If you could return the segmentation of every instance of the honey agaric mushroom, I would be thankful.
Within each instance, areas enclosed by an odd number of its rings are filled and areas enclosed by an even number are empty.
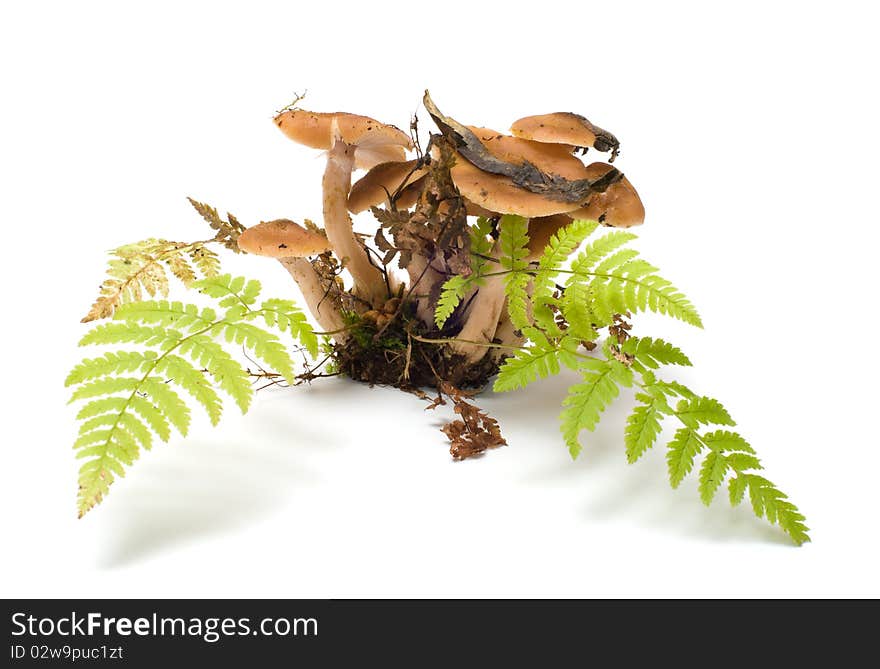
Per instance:
[[[625,228],[643,224],[645,216],[645,210],[637,191],[625,176],[621,180],[611,185],[603,192],[594,194],[584,207],[567,213],[574,219],[596,220],[607,226]],[[597,162],[589,165],[587,169],[593,178],[600,177],[613,167],[605,163]]]
[[[280,113],[275,119],[276,124],[290,139],[314,148],[327,148],[327,162],[322,182],[324,226],[334,252],[352,275],[354,282],[353,293],[373,306],[385,303],[395,287],[386,283],[386,275],[371,262],[367,250],[352,230],[352,221],[348,214],[348,197],[351,186],[351,176],[357,158],[358,165],[371,166],[391,160],[404,160],[406,149],[413,148],[409,136],[394,126],[383,124],[369,117],[345,113],[325,114],[296,109]]]
[[[389,196],[400,190],[402,196],[407,188],[424,176],[427,172],[427,168],[418,166],[418,160],[411,160],[402,162],[398,161],[382,163],[371,168],[366,174],[353,184],[348,197],[348,208],[351,213],[357,214],[373,206],[388,200]],[[413,197],[407,196],[404,200],[411,206],[414,202]],[[398,201],[399,208],[408,208]]]
[[[510,129],[514,136],[525,139],[562,145],[569,147],[592,147],[601,152],[612,151],[612,162],[619,151],[619,142],[613,134],[593,124],[583,116],[568,112],[557,112],[547,114],[524,117],[514,122]]]
[[[331,300],[326,298],[326,290],[319,275],[306,257],[330,250],[329,240],[322,233],[307,229],[288,219],[279,219],[260,223],[245,230],[238,238],[238,248],[247,253],[276,258],[287,270],[299,286],[308,307],[313,316],[326,331],[335,332],[343,329],[345,325],[341,315]],[[338,340],[345,337],[340,333],[334,336]]]

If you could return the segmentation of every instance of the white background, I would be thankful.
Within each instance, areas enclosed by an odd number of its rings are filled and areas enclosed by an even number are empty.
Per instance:
[[[865,3],[770,3],[716,3],[231,3],[5,3],[0,11],[0,176],[2,227],[2,535],[0,594],[13,596],[878,596],[878,475],[876,323],[877,181],[876,21]],[[520,116],[559,110],[580,112],[622,138],[620,165],[639,190],[649,213],[637,247],[700,308],[706,330],[639,316],[636,331],[671,338],[696,362],[680,379],[724,402],[776,481],[807,514],[814,543],[794,549],[780,532],[720,498],[708,510],[700,504],[693,477],[674,492],[668,486],[661,448],[633,467],[624,461],[622,433],[629,398],[610,411],[576,463],[571,461],[558,433],[556,417],[571,375],[545,381],[521,393],[480,399],[501,424],[511,446],[474,461],[452,463],[436,416],[407,394],[335,380],[304,388],[261,393],[251,413],[242,418],[231,405],[218,430],[198,423],[190,437],[155,446],[84,520],[75,519],[74,415],[61,381],[86,351],[75,348],[109,248],[151,235],[191,241],[207,231],[185,200],[186,194],[232,211],[248,224],[281,216],[320,219],[321,158],[285,139],[270,122],[274,112],[307,87],[306,108],[360,112],[405,127],[427,86],[442,110],[464,122],[501,129]],[[285,272],[270,260],[233,257],[227,268],[263,280],[267,295],[295,294]]]

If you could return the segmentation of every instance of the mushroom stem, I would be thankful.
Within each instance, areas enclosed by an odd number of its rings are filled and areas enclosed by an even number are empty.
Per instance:
[[[354,280],[354,293],[374,306],[382,304],[388,299],[389,293],[383,273],[371,263],[364,247],[353,231],[352,222],[347,209],[347,200],[351,185],[351,175],[354,165],[355,146],[350,145],[337,138],[327,154],[327,163],[322,182],[323,194],[323,213],[326,234],[334,252],[341,261],[345,260],[345,267],[351,274]]]
[[[409,278],[409,285],[416,303],[416,315],[419,320],[430,326],[434,324],[434,312],[436,305],[431,297],[436,286],[443,283],[447,277],[434,269],[427,258],[421,255],[414,254],[406,268]]]
[[[328,332],[334,332],[333,337],[337,342],[342,343],[346,339],[345,324],[341,314],[330,299],[325,299],[326,291],[318,274],[308,259],[299,257],[285,257],[278,260],[285,267],[297,284],[312,315],[321,327]]]
[[[455,338],[463,340],[450,344],[451,351],[465,356],[468,362],[475,363],[482,359],[489,349],[478,344],[491,342],[495,336],[505,301],[505,284],[502,266],[491,261],[487,266],[487,274],[498,274],[486,277],[485,282],[478,290],[470,305],[464,326]]]

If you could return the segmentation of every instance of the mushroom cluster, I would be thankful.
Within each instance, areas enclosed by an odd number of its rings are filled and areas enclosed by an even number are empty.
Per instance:
[[[323,229],[283,219],[260,223],[242,233],[237,243],[242,251],[277,258],[296,281],[314,318],[339,347],[351,345],[354,323],[372,326],[375,342],[393,323],[424,338],[442,338],[443,357],[464,366],[475,366],[486,357],[490,342],[516,344],[520,336],[506,316],[504,282],[496,261],[500,251],[496,242],[489,254],[485,280],[464,299],[441,333],[432,319],[441,287],[452,275],[470,273],[467,227],[468,217],[484,217],[492,221],[492,236],[496,241],[506,213],[528,218],[529,262],[536,262],[553,234],[574,219],[591,219],[612,227],[636,226],[644,221],[644,207],[630,181],[611,164],[620,150],[617,138],[577,114],[559,112],[521,118],[512,124],[510,135],[481,127],[467,126],[441,113],[426,91],[424,106],[439,129],[422,152],[416,137],[371,118],[349,113],[317,113],[295,108],[281,112],[273,121],[294,142],[327,152],[323,181]],[[377,219],[370,235],[355,233],[351,216],[370,210]],[[590,149],[612,153],[608,161],[585,164],[580,157]],[[395,256],[405,275],[398,276],[388,265]],[[338,274],[345,270],[353,283],[347,290]],[[352,172],[361,169],[367,172],[352,185]],[[367,238],[376,240],[378,249],[368,246]]]

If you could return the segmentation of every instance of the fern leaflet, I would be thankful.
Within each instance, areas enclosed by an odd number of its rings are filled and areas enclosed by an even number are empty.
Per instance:
[[[474,283],[473,275],[466,276],[462,275],[454,275],[443,284],[434,315],[435,323],[438,328],[442,328],[450,316],[452,315],[464,296],[470,289]]]
[[[604,360],[589,358],[581,362],[583,382],[572,386],[563,404],[564,408],[560,416],[562,434],[572,456],[576,458],[582,449],[578,438],[581,431],[585,429],[593,431],[597,425],[604,410],[619,394],[619,384],[629,386],[632,382],[631,370],[616,360]]]
[[[500,369],[493,387],[497,393],[523,387],[539,378],[545,378],[552,374],[557,374],[560,369],[560,362],[573,369],[577,369],[579,361],[576,356],[578,342],[570,337],[564,337],[558,343],[549,341],[542,332],[534,328],[526,328],[524,332],[532,343],[531,347],[518,350],[513,356],[506,358]]]

